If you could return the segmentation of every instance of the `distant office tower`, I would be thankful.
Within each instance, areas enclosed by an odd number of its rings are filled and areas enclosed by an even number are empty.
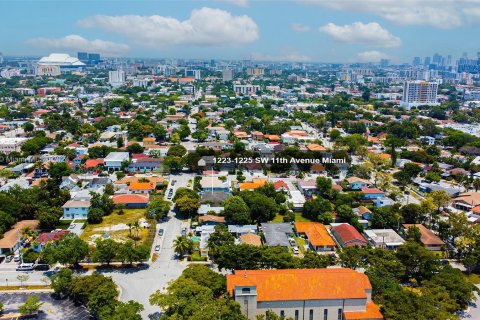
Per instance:
[[[211,67],[215,67],[216,65],[216,63],[214,59],[211,59],[210,61],[210,65]]]
[[[88,60],[88,53],[86,52],[78,52],[77,55],[78,60],[82,61],[83,62],[87,62]]]
[[[200,80],[201,78],[201,71],[199,70],[185,70],[185,77],[192,77],[197,80]]]
[[[0,64],[3,64],[4,60],[3,53],[0,52]]]
[[[238,93],[245,94],[253,94],[260,90],[260,87],[257,85],[250,85],[252,84],[245,85],[241,85],[235,84],[233,87],[233,91]]]
[[[465,55],[457,61],[457,70],[459,73],[464,72],[475,74],[476,74],[480,73],[480,57],[476,59],[469,59],[464,57]]]
[[[434,82],[422,81],[406,81],[404,85],[403,97],[401,103],[407,110],[410,110],[412,106],[418,106],[425,105],[434,106],[439,105],[437,98],[438,87],[438,83]]]
[[[232,81],[234,77],[234,70],[232,69],[224,69],[222,72],[222,79],[225,83],[227,81]]]
[[[449,66],[453,65],[452,64],[452,55],[448,55],[447,58],[447,62],[445,63]]]
[[[436,53],[433,56],[432,60],[433,64],[441,65],[442,63],[443,58],[440,54]]]
[[[419,66],[421,63],[421,58],[419,57],[414,57],[413,61],[412,65],[413,63],[413,66]]]
[[[249,75],[257,76],[264,75],[265,73],[265,69],[261,68],[247,68],[246,70],[246,74]]]
[[[390,61],[388,60],[390,59],[381,59],[380,62],[380,67],[384,68],[389,66]]]
[[[424,61],[424,65],[427,66],[429,66],[431,63],[431,57],[425,57]]]
[[[125,72],[122,70],[116,70],[114,71],[109,71],[109,84],[113,87],[118,87],[123,85],[124,84],[125,84],[126,79]]]
[[[96,63],[100,62],[101,58],[100,54],[96,53],[89,53],[88,55],[88,59],[91,64],[96,64]]]

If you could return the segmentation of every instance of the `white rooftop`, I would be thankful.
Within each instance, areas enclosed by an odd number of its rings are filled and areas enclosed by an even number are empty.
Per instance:
[[[59,53],[53,53],[48,56],[44,57],[43,57],[39,60],[38,64],[49,65],[70,66],[84,66],[85,64],[75,57],[73,57],[67,54]]]

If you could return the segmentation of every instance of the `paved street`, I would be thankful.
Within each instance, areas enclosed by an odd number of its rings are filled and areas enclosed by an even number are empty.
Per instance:
[[[173,246],[173,241],[181,232],[183,221],[176,217],[174,212],[170,211],[169,215],[170,219],[166,222],[157,224],[157,233],[153,247],[160,244],[161,248],[158,259],[147,269],[124,269],[121,271],[102,271],[103,275],[111,276],[122,291],[120,298],[121,301],[135,300],[145,305],[145,309],[142,313],[143,319],[155,319],[155,314],[159,311],[158,307],[151,306],[149,302],[149,296],[157,290],[162,290],[166,288],[169,282],[177,278],[182,272],[186,266],[178,261],[175,257]],[[186,187],[191,175],[183,174],[171,175],[171,180],[178,180],[172,188]],[[158,233],[159,228],[164,228],[164,236],[159,238]]]

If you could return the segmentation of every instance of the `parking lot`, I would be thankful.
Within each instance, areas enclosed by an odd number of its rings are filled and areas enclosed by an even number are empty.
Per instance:
[[[77,306],[69,299],[57,300],[52,297],[51,293],[12,293],[10,294],[4,293],[0,295],[0,302],[4,304],[4,314],[13,313],[18,313],[18,307],[24,303],[28,296],[38,295],[40,296],[40,300],[43,304],[40,309],[39,315],[38,319],[59,320],[82,320],[93,319],[83,307]]]

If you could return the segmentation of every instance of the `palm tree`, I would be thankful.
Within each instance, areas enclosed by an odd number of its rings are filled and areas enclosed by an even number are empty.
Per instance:
[[[179,255],[180,258],[183,258],[186,253],[189,254],[192,252],[194,245],[192,240],[191,239],[184,236],[178,236],[174,241],[173,245],[174,247],[175,252]]]
[[[138,236],[140,225],[139,221],[135,221],[133,224],[133,228],[135,229],[135,238],[138,239]]]
[[[132,227],[133,227],[132,223],[127,223],[127,225],[129,228],[129,236],[131,239],[132,235]]]
[[[476,192],[478,191],[479,188],[480,190],[480,180],[479,178],[475,178],[473,181],[473,186]]]

